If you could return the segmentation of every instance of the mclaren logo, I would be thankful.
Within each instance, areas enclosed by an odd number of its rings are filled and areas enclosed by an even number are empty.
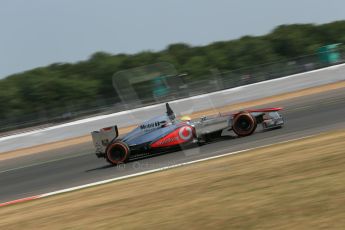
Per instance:
[[[189,140],[192,136],[192,131],[191,127],[187,126],[182,127],[179,131],[179,137],[184,140]]]
[[[140,128],[143,130],[149,130],[154,129],[160,127],[166,123],[166,121],[156,121],[154,122],[140,125]]]

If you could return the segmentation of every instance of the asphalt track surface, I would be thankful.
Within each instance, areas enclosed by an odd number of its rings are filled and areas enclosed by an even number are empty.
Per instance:
[[[77,145],[43,153],[2,161],[0,161],[0,202],[4,202],[25,197],[36,195],[116,177],[123,176],[148,170],[218,155],[226,153],[265,145],[303,137],[320,133],[326,131],[345,128],[345,89],[340,89],[327,92],[269,104],[261,107],[281,106],[285,108],[282,113],[286,121],[286,125],[281,129],[263,132],[259,130],[253,135],[245,138],[238,138],[234,137],[221,140],[210,143],[198,148],[193,148],[149,158],[135,161],[119,167],[109,167],[104,159],[97,159],[94,154],[92,144],[82,145]],[[231,164],[228,169],[231,170]]]

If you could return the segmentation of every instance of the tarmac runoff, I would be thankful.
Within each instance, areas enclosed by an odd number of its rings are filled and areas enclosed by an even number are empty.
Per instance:
[[[1,195],[1,202],[11,201],[22,198],[25,200],[30,199],[35,199],[37,194],[50,194],[54,192],[82,186],[112,179],[116,177],[125,177],[135,174],[162,168],[168,168],[174,165],[179,165],[208,158],[219,155],[241,151],[290,140],[300,138],[341,128],[345,128],[345,124],[343,119],[345,100],[344,90],[340,88],[341,89],[283,101],[269,105],[264,105],[269,107],[279,105],[285,106],[283,113],[287,119],[287,125],[282,129],[275,130],[268,132],[259,132],[247,138],[237,138],[211,143],[196,149],[187,150],[128,163],[125,168],[111,167],[107,167],[106,162],[100,160],[96,160],[93,151],[92,144],[83,145],[79,145],[56,151],[52,156],[49,151],[45,154],[38,154],[6,161],[2,161],[2,175],[0,184],[4,185],[0,191]],[[83,155],[79,156],[79,152],[75,150],[83,152]],[[327,148],[324,145],[321,149]],[[246,154],[236,154],[241,156]],[[230,173],[234,170],[231,168]],[[61,158],[65,156],[69,158]]]
[[[121,178],[112,179],[8,202],[0,204],[0,228],[7,229],[23,228],[27,229],[48,228],[52,229],[83,228],[87,227],[107,229],[117,226],[130,229],[141,228],[169,228],[173,229],[183,226],[187,228],[202,228],[215,226],[219,229],[229,228],[246,229],[250,226],[254,227],[289,229],[322,229],[326,228],[343,229],[344,223],[344,208],[342,204],[344,187],[344,183],[339,183],[344,176],[342,166],[345,158],[343,154],[345,131],[339,130],[255,148],[244,150],[161,168]],[[149,218],[160,214],[165,213],[159,218]]]
[[[71,192],[95,186],[107,184],[113,182],[131,178],[145,175],[157,172],[184,166],[220,158],[228,156],[242,153],[262,148],[266,148],[272,146],[291,142],[305,139],[313,137],[313,135],[305,137],[293,139],[291,140],[285,141],[278,143],[261,146],[260,147],[247,149],[233,152],[196,160],[179,164],[171,165],[164,167],[133,174],[106,180],[74,187],[69,188],[48,193],[23,198],[2,203],[0,203],[0,207],[16,204],[29,201],[38,199],[48,197],[55,195]]]
[[[265,104],[291,99],[299,97],[306,96],[329,91],[339,89],[345,88],[345,81],[342,81],[334,83],[315,87],[313,87],[288,93],[281,94],[277,95],[252,101],[234,104],[213,109],[200,111],[189,115],[193,118],[197,118],[203,115],[211,115],[219,112],[221,113],[244,109],[246,108],[259,106]],[[90,134],[85,136],[83,136],[55,142],[26,148],[19,149],[11,151],[0,153],[0,161],[5,160],[11,159],[19,157],[26,156],[33,154],[38,154],[43,153],[50,150],[58,150],[64,147],[77,145],[82,144],[91,143],[92,141]],[[133,129],[136,125],[133,126],[125,127],[119,129],[119,133],[126,133]]]

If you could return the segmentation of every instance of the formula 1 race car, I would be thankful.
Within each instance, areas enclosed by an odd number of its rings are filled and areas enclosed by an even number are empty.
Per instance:
[[[234,113],[220,114],[210,117],[204,116],[196,120],[192,120],[189,118],[177,119],[174,113],[168,103],[166,103],[166,114],[161,116],[155,117],[144,122],[121,138],[119,138],[118,126],[107,127],[91,133],[96,152],[97,157],[105,158],[109,163],[115,165],[124,163],[133,158],[173,151],[184,146],[193,145],[200,145],[216,138],[224,136],[231,135],[231,131],[240,137],[249,136],[256,130],[258,124],[262,125],[263,130],[267,130],[275,128],[279,128],[284,125],[284,121],[279,111],[283,108],[269,108],[253,110],[248,110]]]

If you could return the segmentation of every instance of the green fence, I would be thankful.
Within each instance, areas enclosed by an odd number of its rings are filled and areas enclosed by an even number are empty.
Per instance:
[[[227,70],[210,69],[208,74],[201,76],[191,76],[185,73],[180,73],[170,63],[159,63],[147,66],[140,67],[115,73],[113,77],[113,84],[115,89],[120,97],[121,102],[114,103],[118,98],[99,99],[82,104],[67,104],[62,108],[58,108],[34,114],[27,114],[9,119],[0,121],[0,132],[22,128],[41,125],[50,125],[99,114],[107,114],[163,102],[221,90],[282,77],[293,74],[304,72],[329,66],[344,62],[344,54],[337,51],[334,47],[323,47],[315,54],[259,65],[233,70]]]

